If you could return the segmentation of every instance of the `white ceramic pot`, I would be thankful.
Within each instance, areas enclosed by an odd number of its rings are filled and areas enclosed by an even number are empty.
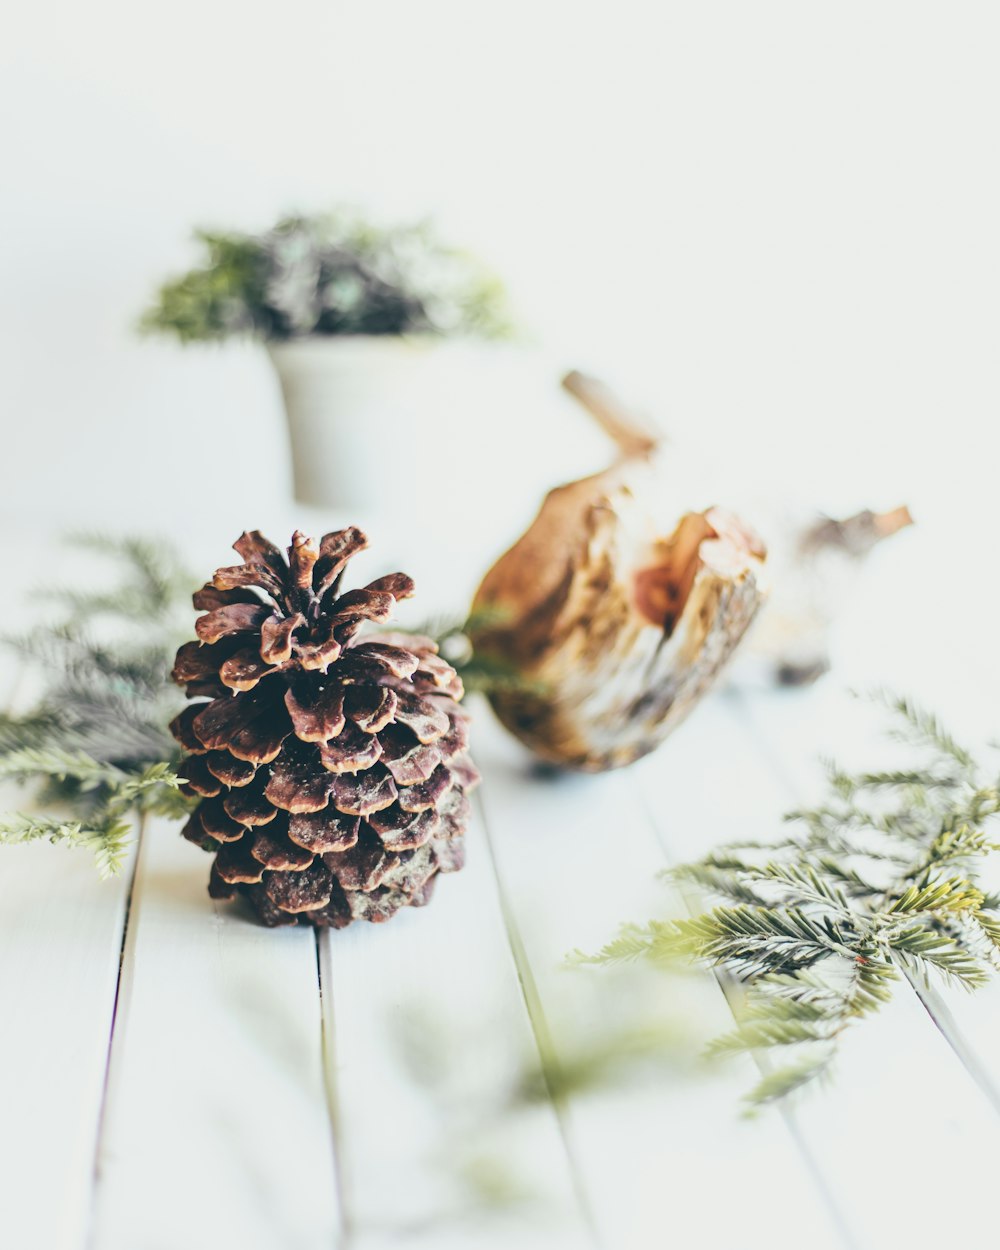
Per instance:
[[[449,404],[441,405],[442,359],[451,346],[431,337],[364,336],[330,336],[268,344],[268,350],[281,384],[291,445],[295,499],[303,504],[339,510],[370,506],[388,492],[411,491],[423,468],[429,469],[433,445],[446,430]]]
[[[605,467],[611,454],[607,438],[557,383],[566,365],[534,347],[462,339],[371,337],[308,338],[268,347],[283,391],[291,446],[297,523],[332,528],[354,523],[378,534],[380,551],[391,537],[395,560],[420,579],[421,593],[434,592],[441,602],[458,602],[456,585],[473,591],[487,561],[525,531],[547,489]],[[309,506],[322,514],[312,518],[302,512]]]

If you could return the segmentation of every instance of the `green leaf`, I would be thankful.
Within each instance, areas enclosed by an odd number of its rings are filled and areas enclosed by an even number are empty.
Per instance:
[[[42,748],[26,747],[9,751],[0,757],[0,778],[22,781],[35,777],[49,777],[61,780],[71,779],[79,783],[81,789],[90,790],[102,785],[118,786],[126,780],[125,774],[118,768],[101,762],[81,751],[66,750],[51,746]]]
[[[970,752],[956,741],[934,714],[923,708],[907,697],[876,690],[871,697],[887,706],[904,723],[895,733],[904,740],[922,742],[934,747],[943,754],[949,756],[964,770],[974,769],[975,762]]]
[[[104,555],[117,582],[106,588],[54,589],[46,597],[64,607],[65,619],[35,627],[24,639],[11,640],[39,669],[44,685],[40,701],[20,715],[0,716],[0,778],[37,783],[41,802],[58,804],[64,815],[14,813],[0,818],[0,842],[19,842],[44,839],[92,851],[103,876],[120,870],[131,837],[134,814],[143,810],[180,816],[192,805],[179,791],[174,765],[180,755],[166,724],[183,701],[169,679],[177,642],[174,619],[196,584],[165,543],[133,536],[78,535],[73,544]]]
[[[953,877],[919,884],[911,883],[901,895],[891,903],[887,910],[891,914],[925,912],[978,910],[984,899],[982,892],[962,879]]]
[[[567,956],[567,964],[571,966],[596,965],[611,965],[635,961],[650,954],[653,937],[649,929],[643,929],[638,925],[623,926],[618,936],[609,942],[597,952],[593,954],[587,954],[577,949]]]
[[[996,950],[1000,952],[1000,916],[980,908],[976,915],[976,922],[989,942]]]
[[[833,1046],[828,1045],[816,1054],[807,1056],[794,1063],[790,1063],[768,1073],[753,1087],[746,1097],[747,1102],[758,1107],[782,1101],[797,1091],[823,1077],[829,1069],[835,1053]]]
[[[744,875],[747,870],[733,871],[733,865],[722,866],[709,859],[705,861],[681,866],[664,874],[677,880],[692,883],[714,895],[725,897],[734,902],[749,905],[763,905],[765,901],[759,892]]]
[[[975,955],[945,935],[920,925],[913,925],[889,934],[887,944],[895,955],[903,964],[911,969],[915,967],[925,972],[930,969],[937,970],[968,988],[977,988],[987,984],[990,979],[989,971]]]
[[[811,1015],[807,1008],[802,1007],[798,1015],[790,1017],[763,1017],[742,1022],[734,1031],[716,1037],[708,1048],[708,1056],[716,1057],[759,1049],[793,1045],[825,1040],[822,1011]]]
[[[94,854],[99,874],[103,878],[117,874],[123,865],[132,830],[128,822],[119,818],[109,817],[91,826],[75,821],[46,816],[27,815],[22,813],[10,813],[0,816],[0,843],[15,844],[41,840],[64,844],[70,847],[87,849]]]

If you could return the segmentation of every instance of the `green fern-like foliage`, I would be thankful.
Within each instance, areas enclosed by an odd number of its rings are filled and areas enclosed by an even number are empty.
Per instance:
[[[7,639],[41,675],[43,684],[37,703],[20,713],[0,713],[0,778],[33,785],[35,810],[0,816],[0,842],[15,843],[43,839],[92,850],[102,876],[119,871],[131,834],[130,814],[138,810],[178,816],[187,808],[175,770],[180,754],[165,726],[182,702],[169,678],[174,652],[185,631],[179,605],[187,600],[194,583],[165,544],[136,538],[116,539],[89,534],[70,541],[105,556],[117,573],[117,583],[94,590],[49,589],[43,597],[62,606],[63,616],[54,624],[36,627],[22,637]]]
[[[197,230],[194,235],[204,254],[203,264],[164,284],[141,322],[141,329],[174,334],[183,342],[223,340],[234,336],[279,341],[306,336],[435,334],[493,338],[509,336],[513,329],[499,280],[470,255],[442,243],[428,223],[381,229],[354,212],[341,211],[324,215],[286,217],[265,233],[251,234]]]
[[[574,963],[609,964],[643,958],[661,961],[692,960],[713,968],[742,986],[736,1028],[711,1043],[712,1055],[756,1052],[766,1075],[747,1096],[754,1105],[776,1102],[827,1075],[846,1029],[886,1004],[901,976],[919,984],[938,979],[975,991],[1000,970],[1000,898],[984,891],[978,878],[985,858],[1000,848],[990,836],[1000,814],[1000,782],[931,715],[908,700],[882,694],[894,717],[891,735],[912,745],[916,763],[905,770],[852,774],[828,765],[829,791],[822,805],[789,814],[793,831],[773,843],[733,842],[667,875],[719,903],[692,917],[625,926],[614,940],[594,955],[574,954]]]
[[[43,678],[38,701],[20,713],[0,712],[0,779],[34,787],[32,810],[0,815],[0,844],[44,839],[93,850],[102,876],[120,870],[132,830],[129,816],[136,811],[171,816],[183,816],[191,805],[178,789],[180,752],[166,726],[185,703],[170,677],[177,646],[189,636],[190,594],[196,583],[166,542],[149,538],[78,535],[68,541],[106,559],[109,579],[85,588],[55,587],[39,592],[39,597],[62,610],[56,622],[37,626],[20,637],[6,639]],[[432,635],[471,689],[488,690],[518,682],[517,674],[475,657],[468,639],[471,622],[440,620],[419,630]]]

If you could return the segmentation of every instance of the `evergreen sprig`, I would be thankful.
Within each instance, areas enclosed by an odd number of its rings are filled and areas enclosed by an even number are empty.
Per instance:
[[[118,578],[89,587],[48,587],[38,597],[63,609],[59,619],[3,641],[16,649],[43,678],[37,701],[22,712],[0,711],[0,781],[34,783],[38,808],[57,807],[63,814],[16,812],[0,817],[0,844],[46,839],[93,850],[103,875],[119,870],[130,835],[129,813],[137,811],[182,816],[191,806],[177,788],[181,753],[166,726],[184,703],[170,676],[177,647],[189,634],[190,593],[196,583],[167,543],[159,539],[83,534],[67,539],[72,545],[108,559]],[[519,681],[514,672],[476,657],[469,641],[470,621],[441,620],[417,631],[432,634],[470,689],[489,689]]]
[[[666,874],[675,881],[723,901],[693,917],[624,926],[617,937],[592,956],[574,952],[573,962],[604,965],[645,958],[661,961],[692,960],[714,968],[739,986],[736,1028],[710,1044],[714,1056],[753,1051],[761,1060],[765,1075],[747,1097],[753,1105],[773,1103],[828,1074],[846,1028],[885,1005],[902,975],[921,983],[937,978],[974,991],[1000,970],[1000,898],[984,892],[978,877],[985,858],[1000,848],[989,834],[1000,812],[1000,779],[980,766],[933,715],[907,699],[882,693],[877,696],[893,713],[891,736],[914,747],[918,758],[906,769],[851,774],[830,763],[826,801],[788,815],[794,831],[772,843],[737,841]]]
[[[139,810],[177,816],[188,808],[175,771],[181,755],[165,726],[182,702],[169,677],[177,644],[185,634],[179,611],[194,583],[168,546],[155,540],[82,535],[69,540],[77,546],[107,557],[119,571],[118,583],[96,589],[48,588],[40,596],[63,607],[64,615],[54,623],[37,626],[21,637],[5,639],[40,673],[43,684],[37,702],[22,713],[0,713],[0,779],[35,784],[37,804],[62,812],[15,812],[0,817],[0,844],[46,839],[92,850],[102,877],[117,872],[122,865],[131,833],[130,814]]]

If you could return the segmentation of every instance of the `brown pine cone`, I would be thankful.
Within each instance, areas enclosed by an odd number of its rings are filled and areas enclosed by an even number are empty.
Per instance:
[[[462,868],[469,802],[466,796],[479,780],[468,753],[468,716],[459,706],[463,684],[431,639],[411,635],[361,632],[367,624],[387,622],[398,600],[413,595],[413,581],[403,573],[389,574],[356,591],[339,592],[348,560],[367,546],[366,535],[353,528],[326,535],[319,544],[296,531],[287,557],[255,530],[233,544],[244,564],[222,569],[193,598],[198,639],[179,648],[172,676],[196,701],[170,724],[175,738],[190,755],[183,764],[184,792],[202,798],[182,834],[215,855],[208,891],[217,900],[244,894],[269,926],[299,922],[343,928],[355,918],[383,922],[403,906],[428,902],[438,873]]]

